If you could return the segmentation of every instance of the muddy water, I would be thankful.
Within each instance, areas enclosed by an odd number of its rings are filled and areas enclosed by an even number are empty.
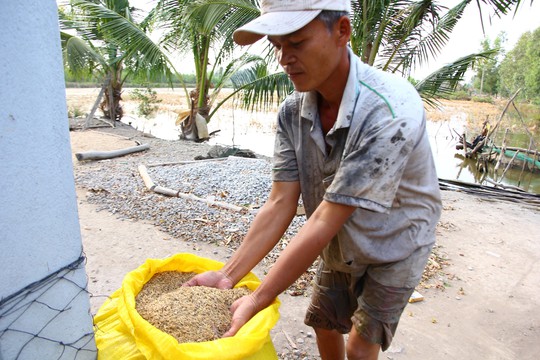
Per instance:
[[[486,168],[483,172],[479,167],[476,159],[465,158],[463,150],[456,150],[456,145],[459,141],[458,134],[465,130],[461,122],[451,120],[448,122],[428,122],[428,131],[430,138],[432,149],[439,178],[450,180],[457,180],[470,183],[485,185],[493,185],[492,182],[501,183],[502,185],[518,187],[531,193],[540,194],[540,169],[536,169],[534,173],[522,169],[522,167],[512,167],[507,170],[505,165],[500,165],[496,172],[494,163],[488,163]],[[520,135],[523,141],[517,141],[519,135],[514,136],[514,139],[507,139],[513,146],[527,148],[529,144],[525,145],[523,143],[526,137],[528,143],[529,136]],[[503,141],[496,140],[497,145]]]

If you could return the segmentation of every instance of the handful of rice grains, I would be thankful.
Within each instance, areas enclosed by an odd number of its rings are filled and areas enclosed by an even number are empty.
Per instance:
[[[196,274],[171,271],[156,273],[143,287],[136,297],[136,310],[142,317],[155,327],[176,338],[179,343],[212,341],[220,338],[229,329],[232,318],[230,311],[230,307],[235,300],[250,293],[249,289],[245,287],[225,290],[201,286],[185,287],[180,286]]]

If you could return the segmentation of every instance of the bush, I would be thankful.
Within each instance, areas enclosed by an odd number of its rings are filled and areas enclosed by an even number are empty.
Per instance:
[[[484,103],[494,104],[494,100],[492,97],[488,96],[473,96],[471,100],[475,102]]]
[[[84,116],[84,112],[81,110],[79,106],[70,106],[72,107],[68,107],[67,111],[69,119],[70,118],[78,118]]]
[[[465,90],[458,90],[452,93],[448,96],[449,100],[463,100],[470,101],[471,99],[471,95]]]
[[[130,93],[132,97],[140,102],[138,106],[138,115],[147,118],[154,114],[157,110],[159,106],[157,104],[161,102],[162,100],[157,99],[157,92],[153,90],[149,87],[145,88],[147,90],[135,89]]]

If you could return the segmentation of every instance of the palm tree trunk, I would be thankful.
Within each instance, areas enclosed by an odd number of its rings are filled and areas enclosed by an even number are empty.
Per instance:
[[[105,89],[105,95],[103,101],[100,105],[100,108],[105,116],[114,122],[116,120],[120,121],[123,116],[123,110],[120,101],[122,100],[121,96],[122,90],[122,82],[120,77],[121,75],[121,64],[113,72],[113,73],[109,75],[111,80],[108,85]]]

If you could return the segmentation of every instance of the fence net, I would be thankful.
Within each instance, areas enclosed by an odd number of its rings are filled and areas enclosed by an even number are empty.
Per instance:
[[[29,285],[15,293],[0,300],[0,360],[45,359],[95,359],[97,355],[95,347],[92,325],[92,317],[88,309],[89,295],[87,289],[87,279],[84,266],[86,257],[82,254],[78,259],[44,278]]]

